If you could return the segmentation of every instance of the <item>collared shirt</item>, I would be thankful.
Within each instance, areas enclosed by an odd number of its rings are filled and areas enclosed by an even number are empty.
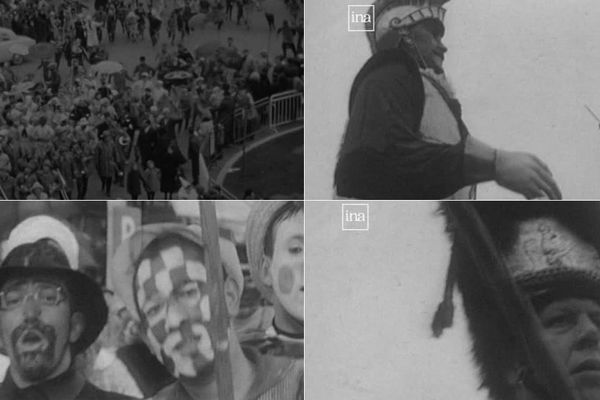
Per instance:
[[[132,400],[134,398],[118,394],[102,391],[90,383],[85,381],[82,375],[71,368],[61,375],[35,385],[24,388],[19,388],[14,382],[10,373],[8,371],[5,379],[0,386],[0,399],[5,400]]]

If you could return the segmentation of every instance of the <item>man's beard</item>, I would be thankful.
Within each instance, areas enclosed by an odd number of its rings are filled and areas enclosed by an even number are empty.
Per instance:
[[[25,323],[18,326],[13,332],[11,336],[12,345],[15,358],[15,365],[22,377],[30,381],[39,381],[44,379],[54,371],[55,367],[55,359],[56,333],[54,327],[42,323],[38,320],[32,323]]]

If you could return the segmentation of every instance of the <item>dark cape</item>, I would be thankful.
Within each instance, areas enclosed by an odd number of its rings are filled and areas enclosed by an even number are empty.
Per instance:
[[[396,48],[378,52],[365,64],[355,79],[351,90],[349,108],[349,119],[338,157],[334,180],[338,196],[366,199],[441,199],[450,196],[469,183],[465,181],[463,165],[466,130],[460,118],[459,107],[451,107],[464,134],[462,140],[455,145],[426,141],[419,132],[424,110],[425,96],[422,78],[417,63],[402,49]]]

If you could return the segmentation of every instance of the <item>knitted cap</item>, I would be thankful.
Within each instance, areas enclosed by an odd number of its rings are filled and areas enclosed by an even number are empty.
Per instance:
[[[174,234],[196,243],[203,248],[205,246],[200,226],[186,226],[175,223],[160,223],[141,226],[130,238],[121,243],[114,254],[110,267],[112,271],[111,277],[115,292],[121,299],[133,317],[139,321],[140,317],[136,306],[133,289],[134,285],[134,279],[140,256],[149,244],[163,235]],[[237,284],[241,293],[243,289],[243,276],[235,245],[227,239],[219,238],[222,265],[228,277],[232,278]]]

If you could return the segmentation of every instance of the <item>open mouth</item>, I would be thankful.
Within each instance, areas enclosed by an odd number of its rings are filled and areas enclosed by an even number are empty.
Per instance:
[[[571,370],[571,374],[575,374],[583,372],[600,372],[600,360],[596,359],[588,359],[581,363]]]
[[[23,333],[19,338],[17,342],[17,346],[21,352],[27,352],[44,351],[48,346],[48,341],[42,333],[36,330],[28,330]]]

